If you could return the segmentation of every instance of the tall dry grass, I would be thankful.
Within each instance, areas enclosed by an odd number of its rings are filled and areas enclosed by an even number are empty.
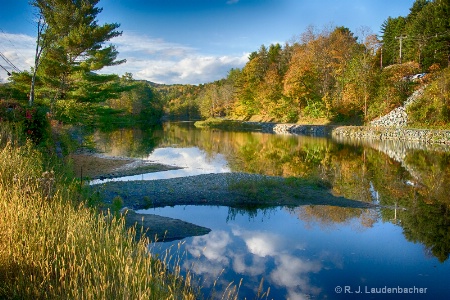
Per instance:
[[[73,199],[78,199],[77,184],[67,184],[56,174],[42,167],[47,164],[42,154],[30,144],[19,146],[3,140],[0,144],[0,299],[197,299],[197,291],[192,287],[189,275],[183,278],[180,274],[180,268],[176,267],[169,271],[164,260],[156,259],[148,250],[148,240],[142,239],[136,242],[134,229],[126,230],[124,220],[98,214],[81,203],[75,205]]]

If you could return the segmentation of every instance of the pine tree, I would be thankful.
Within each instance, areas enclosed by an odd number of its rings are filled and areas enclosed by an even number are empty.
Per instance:
[[[99,0],[33,0],[31,4],[36,7],[41,18],[45,25],[37,44],[42,50],[42,56],[39,63],[35,68],[40,79],[44,87],[43,93],[50,99],[52,103],[62,99],[73,99],[77,101],[92,101],[97,96],[91,89],[96,89],[106,91],[107,86],[111,84],[111,80],[116,80],[117,78],[96,77],[93,72],[108,66],[116,65],[124,62],[124,60],[117,60],[118,50],[112,45],[104,47],[103,44],[113,38],[122,35],[117,29],[120,25],[116,23],[99,25],[95,17],[103,10],[97,7]],[[102,83],[107,85],[101,87]],[[30,105],[32,101],[30,96]]]

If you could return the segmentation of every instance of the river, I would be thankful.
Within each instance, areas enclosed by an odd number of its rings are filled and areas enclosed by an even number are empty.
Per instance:
[[[179,219],[213,229],[209,234],[166,243],[162,242],[152,245],[152,250],[163,253],[169,249],[177,253],[171,256],[184,268],[189,268],[203,288],[206,298],[222,299],[223,295],[239,290],[239,299],[254,299],[258,294],[264,299],[367,299],[414,299],[445,298],[450,292],[450,148],[443,146],[429,146],[415,143],[383,142],[338,141],[328,138],[270,134],[255,132],[235,132],[196,128],[190,123],[165,123],[163,128],[150,130],[122,130],[106,133],[96,133],[91,137],[97,148],[108,155],[132,157],[183,167],[183,169],[126,177],[117,180],[152,180],[212,173],[235,172],[256,173],[274,176],[314,178],[327,182],[334,195],[379,205],[377,209],[360,209],[329,206],[277,207],[266,209],[256,207],[249,210],[212,206],[178,206],[142,210],[138,213],[152,213]]]

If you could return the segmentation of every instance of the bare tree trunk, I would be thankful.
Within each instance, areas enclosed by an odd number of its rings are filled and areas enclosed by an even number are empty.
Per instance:
[[[43,50],[43,46],[41,44],[42,33],[44,32],[45,27],[45,23],[42,16],[41,14],[37,25],[38,30],[37,35],[36,47],[35,56],[35,61],[32,78],[29,96],[29,106],[33,106],[35,97],[35,88],[36,76],[37,72],[40,62],[40,58]]]

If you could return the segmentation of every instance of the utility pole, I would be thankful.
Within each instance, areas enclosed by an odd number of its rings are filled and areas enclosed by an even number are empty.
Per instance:
[[[380,68],[382,71],[383,67],[383,44],[379,44],[381,45],[380,48]]]
[[[406,36],[401,35],[397,37],[396,35],[395,39],[398,39],[400,43],[400,48],[399,52],[400,64],[402,63],[402,45],[403,39],[405,39],[408,37]]]

